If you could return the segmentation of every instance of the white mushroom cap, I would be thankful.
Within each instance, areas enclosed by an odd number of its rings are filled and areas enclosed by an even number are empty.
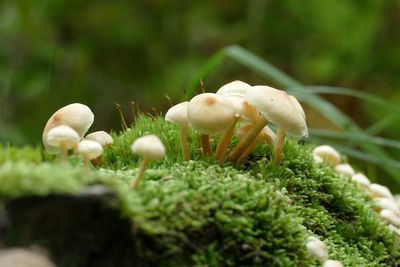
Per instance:
[[[400,236],[400,229],[390,224],[389,223],[388,227],[391,231],[395,233],[399,238]]]
[[[5,267],[55,267],[55,265],[45,256],[37,252],[31,251],[26,249],[18,248],[11,249],[6,249],[0,250],[0,266]]]
[[[80,138],[76,131],[70,127],[65,125],[60,125],[50,129],[47,135],[46,143],[51,146],[56,148],[60,148],[62,145],[67,149],[71,149],[75,147],[79,142]]]
[[[165,116],[165,120],[168,121],[176,123],[180,125],[188,126],[188,122],[187,111],[189,102],[187,101],[184,102],[180,103],[170,108],[167,112]]]
[[[332,147],[328,145],[322,145],[315,147],[312,152],[313,155],[316,155],[325,161],[332,167],[334,167],[340,163],[340,154]]]
[[[325,161],[319,156],[313,153],[312,152],[312,156],[315,163],[319,164]]]
[[[394,212],[394,211],[386,209],[384,209],[380,211],[380,217],[390,224],[391,224],[397,227],[400,227],[400,218],[399,214]]]
[[[231,101],[220,95],[209,93],[204,93],[196,96],[190,100],[188,107],[187,113],[190,126],[194,129],[203,134],[207,134],[209,135],[224,131],[226,129],[231,125],[235,117],[235,110],[234,106]]]
[[[85,140],[90,140],[95,141],[99,143],[104,147],[108,146],[114,143],[112,138],[107,132],[103,131],[97,131],[87,135],[85,138]]]
[[[58,152],[57,148],[52,146],[47,143],[47,135],[49,130],[57,126],[62,125],[66,125],[70,127],[76,131],[81,138],[83,137],[92,124],[94,120],[94,116],[92,112],[89,107],[83,104],[78,103],[74,103],[61,108],[54,113],[47,122],[43,132],[42,140],[47,151],[48,152],[53,154]]]
[[[344,175],[348,177],[352,177],[355,173],[354,169],[349,164],[345,163],[341,164],[340,164],[335,167],[335,171],[340,174]]]
[[[100,156],[103,152],[103,148],[101,144],[95,141],[89,140],[82,140],[78,145],[75,151],[78,154],[83,158],[86,159],[90,159],[88,160],[94,159]]]
[[[145,157],[151,160],[160,160],[164,158],[165,156],[165,148],[163,144],[159,138],[157,136],[153,135],[148,135],[139,138],[135,140],[131,147],[132,152],[139,155],[143,157]]]
[[[382,210],[387,209],[392,211],[396,213],[399,213],[400,211],[399,207],[397,205],[394,201],[393,199],[385,198],[374,198],[373,201],[376,206],[377,210]]]
[[[393,196],[395,201],[398,206],[400,206],[400,194],[397,194]]]
[[[370,185],[370,180],[363,174],[361,173],[357,173],[353,175],[351,179],[364,188],[368,189]]]
[[[372,198],[382,197],[391,199],[395,199],[394,198],[388,187],[379,184],[373,183],[369,185],[369,190]]]
[[[334,260],[328,260],[324,262],[322,267],[343,267],[343,265],[340,261]]]
[[[249,88],[251,88],[251,85],[248,84],[239,80],[235,80],[235,81],[228,83],[219,88],[216,94],[225,95],[239,95],[244,96],[244,95]]]
[[[328,251],[327,247],[325,243],[316,238],[308,238],[306,242],[306,246],[308,253],[312,255],[314,257],[321,262],[326,262],[324,261],[328,260]]]
[[[278,127],[283,129],[290,135],[300,137],[309,135],[304,115],[304,110],[302,113],[299,109],[298,102],[294,103],[289,97],[286,92],[267,86],[253,86],[246,91],[245,98],[250,105],[254,106],[261,115],[267,120],[273,123]],[[300,107],[302,111],[301,105]]]

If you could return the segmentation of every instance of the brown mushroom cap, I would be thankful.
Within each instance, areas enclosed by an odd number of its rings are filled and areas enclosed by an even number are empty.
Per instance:
[[[49,130],[57,126],[62,125],[66,125],[70,127],[75,130],[78,134],[81,139],[85,134],[92,124],[94,120],[94,115],[88,106],[78,103],[74,103],[61,108],[54,113],[47,122],[43,132],[42,140],[45,147],[48,152],[52,154],[56,153],[60,150],[48,144],[46,140],[47,140],[47,135]]]

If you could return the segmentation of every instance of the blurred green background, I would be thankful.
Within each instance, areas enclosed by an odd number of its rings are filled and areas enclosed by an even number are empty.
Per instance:
[[[198,91],[201,77],[207,91],[215,91],[225,83],[238,79],[254,84],[266,84],[287,89],[275,79],[269,78],[229,57],[214,62],[216,52],[236,43],[306,85],[325,85],[350,88],[376,96],[395,105],[400,98],[400,1],[391,0],[281,1],[263,0],[235,1],[221,0],[192,2],[188,1],[139,1],[117,0],[113,1],[41,0],[1,0],[0,5],[0,143],[8,143],[16,145],[41,143],[41,131],[49,116],[60,107],[73,102],[81,102],[90,106],[95,114],[95,123],[91,130],[120,130],[120,119],[112,101],[118,102],[124,110],[128,121],[132,121],[131,102],[137,103],[142,111],[165,111],[170,105],[166,95],[175,103],[182,101],[195,84]],[[360,167],[373,177],[400,184],[400,173],[396,178],[396,172],[400,169],[398,136],[400,114],[389,114],[380,106],[356,97],[353,93],[346,95],[339,93],[323,95],[324,99],[334,104],[363,128],[375,127],[366,138],[384,148],[387,158],[367,149],[367,159],[360,156]],[[344,131],[326,119],[330,114],[319,114],[308,108],[308,122],[312,127]],[[346,137],[340,139],[327,135],[316,137],[315,142],[338,142],[358,151],[361,139],[353,135],[351,145]],[[380,171],[381,161],[390,160],[391,171]],[[370,138],[374,135],[385,137],[383,145]]]

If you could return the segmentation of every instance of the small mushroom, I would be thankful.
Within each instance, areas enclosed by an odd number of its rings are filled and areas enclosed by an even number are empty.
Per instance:
[[[316,147],[315,147],[312,152],[313,156],[315,155],[322,159],[328,164],[332,167],[334,167],[340,163],[340,154],[332,147],[328,145],[321,145]]]
[[[57,126],[62,125],[66,125],[70,127],[75,130],[81,139],[82,139],[85,134],[92,124],[94,120],[94,116],[92,112],[89,107],[83,104],[77,103],[72,104],[68,105],[61,108],[54,113],[47,122],[44,129],[43,133],[42,138],[45,148],[48,153],[53,154],[59,153],[59,148],[52,146],[47,143],[47,137],[49,130]]]
[[[394,198],[391,192],[388,187],[379,184],[373,183],[369,185],[369,190],[371,198],[376,198],[381,197],[390,199],[394,199]]]
[[[45,143],[52,147],[57,149],[61,154],[61,158],[64,162],[67,158],[69,149],[73,149],[79,142],[80,138],[78,134],[75,130],[68,126],[64,125],[60,125],[53,128],[49,130],[46,136],[46,138]]]
[[[395,203],[393,199],[378,197],[379,198],[374,198],[373,201],[375,205],[375,209],[378,211],[384,210],[385,209],[390,210],[398,214],[399,214],[400,210],[396,203]]]
[[[75,150],[75,153],[79,155],[82,159],[84,163],[84,165],[89,166],[91,160],[96,158],[100,156],[103,152],[103,148],[101,144],[95,141],[89,140],[82,140],[77,146]]]
[[[203,154],[208,155],[212,154],[209,138],[210,135],[226,130],[231,125],[235,118],[235,111],[234,106],[231,101],[228,100],[223,96],[211,93],[204,93],[198,95],[191,99],[188,105],[187,113],[190,126],[201,134],[200,136]]]
[[[339,164],[335,166],[335,170],[336,172],[345,176],[349,178],[356,174],[355,173],[354,169],[350,165],[346,163],[342,163],[344,164]]]
[[[187,138],[188,134],[189,125],[188,121],[187,112],[189,102],[185,100],[185,102],[180,103],[170,108],[167,112],[165,116],[165,120],[168,121],[176,123],[181,126],[180,127],[180,140],[182,148],[183,157],[186,161],[190,160],[189,145]]]
[[[328,260],[324,262],[322,266],[323,267],[343,267],[343,265],[340,261],[334,260]]]
[[[229,159],[231,161],[236,162],[250,144],[254,141],[256,137],[269,122],[274,123],[278,128],[277,137],[275,145],[275,162],[279,162],[283,146],[284,137],[286,132],[291,135],[299,137],[308,135],[308,132],[305,120],[304,111],[299,110],[300,104],[288,96],[286,92],[266,86],[254,86],[247,90],[245,97],[246,101],[255,108],[262,115],[258,120],[254,122],[254,126],[249,131],[241,140],[231,153]]]
[[[388,223],[397,227],[400,227],[400,218],[399,214],[395,212],[392,210],[386,209],[382,209],[379,214],[381,218],[387,222]]]
[[[357,173],[353,175],[351,179],[357,183],[359,185],[365,189],[369,189],[370,184],[370,180],[363,174],[361,173]]]
[[[96,131],[85,136],[85,140],[90,140],[95,141],[101,144],[103,148],[103,149],[112,145],[113,143],[113,138],[107,132],[103,131]],[[93,165],[97,167],[103,166],[102,165],[102,157],[100,156],[92,160]]]
[[[322,263],[323,263],[328,260],[328,250],[326,244],[320,240],[314,237],[309,237],[306,241],[306,246],[308,253],[312,255],[315,258]]]
[[[165,148],[162,142],[157,136],[153,135],[148,135],[139,138],[135,140],[131,147],[132,152],[138,155],[144,157],[139,167],[139,169],[134,181],[132,184],[132,189],[135,189],[138,185],[143,176],[147,166],[149,160],[162,160],[165,156]]]

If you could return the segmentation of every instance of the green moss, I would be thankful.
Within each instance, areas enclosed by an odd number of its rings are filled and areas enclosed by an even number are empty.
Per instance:
[[[336,174],[327,166],[314,164],[310,156],[311,146],[302,146],[288,139],[281,164],[277,165],[269,161],[271,150],[266,146],[259,147],[240,168],[216,165],[212,159],[201,160],[196,137],[192,132],[190,138],[190,150],[194,160],[183,162],[180,151],[178,127],[161,119],[141,116],[128,132],[114,134],[115,144],[104,152],[104,168],[99,170],[83,168],[73,158],[69,164],[61,164],[56,161],[40,162],[29,156],[12,157],[0,150],[0,158],[5,159],[0,167],[0,198],[11,204],[13,200],[29,196],[46,196],[54,194],[80,194],[91,184],[104,184],[117,194],[117,200],[105,205],[116,211],[132,225],[133,230],[123,234],[132,237],[133,246],[124,248],[128,252],[133,249],[132,255],[145,266],[181,266],[316,266],[316,262],[307,255],[304,244],[306,238],[311,234],[316,235],[327,242],[331,258],[340,260],[347,266],[390,266],[400,262],[399,241],[380,220],[371,207],[370,201],[357,185]],[[140,159],[131,153],[129,147],[135,138],[150,133],[157,134],[166,145],[167,155],[166,160],[151,163],[144,179],[136,191],[131,191],[129,187],[135,174]],[[69,262],[62,258],[57,263]],[[81,266],[89,266],[87,261]],[[37,148],[35,153],[42,154]]]

